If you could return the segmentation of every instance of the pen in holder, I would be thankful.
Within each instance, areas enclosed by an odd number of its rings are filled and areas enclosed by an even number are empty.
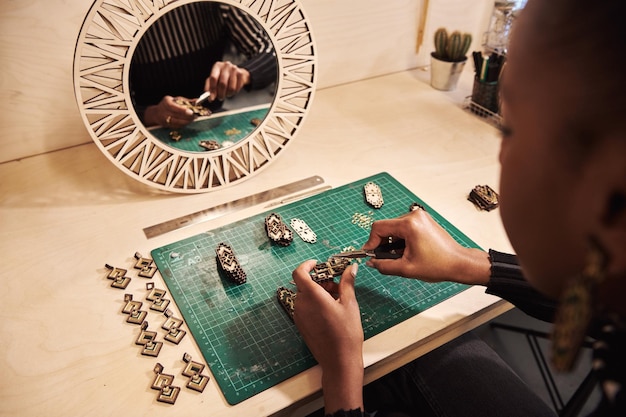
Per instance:
[[[479,106],[489,111],[497,114],[499,111],[498,81],[482,81],[477,77],[475,77],[473,87],[471,100],[473,105],[472,108],[474,112],[480,114],[480,110]]]
[[[475,113],[484,117],[488,116],[492,113],[499,113],[499,105],[498,82],[502,69],[504,65],[505,57],[495,52],[485,56],[480,51],[476,51],[472,53],[475,69],[475,74],[470,109]]]

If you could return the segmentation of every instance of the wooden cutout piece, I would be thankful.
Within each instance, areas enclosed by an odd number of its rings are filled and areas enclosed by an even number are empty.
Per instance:
[[[141,331],[138,337],[135,342],[135,344],[143,346],[141,354],[146,356],[157,357],[164,343],[155,341],[157,334],[156,332],[147,330],[148,326],[148,322],[144,321],[141,326]]]
[[[160,366],[160,371],[156,372],[160,364],[155,365],[155,371],[156,375],[150,388],[157,390],[161,390],[163,387],[171,385],[174,380],[174,376],[169,374],[162,374],[163,368],[164,367]]]
[[[132,294],[125,294],[124,299],[126,303],[122,309],[122,313],[129,316],[126,320],[126,322],[134,324],[142,324],[148,312],[140,310],[143,304],[141,301],[133,301],[133,297]]]
[[[215,251],[218,262],[217,263],[228,279],[239,285],[246,283],[247,278],[246,274],[239,263],[232,248],[227,243],[220,242]]]
[[[182,136],[179,131],[175,130],[173,130],[169,132],[169,135],[171,139],[177,142],[181,140],[182,138]]]
[[[351,263],[350,259],[346,258],[331,257],[328,261],[322,263],[318,263],[313,269],[310,273],[311,277],[315,282],[319,283],[327,281],[332,280],[336,277],[341,275],[344,271]]]
[[[380,187],[376,184],[372,182],[369,182],[364,185],[364,191],[366,202],[374,208],[380,209],[384,203],[384,201]]]
[[[140,253],[136,252],[134,256],[137,260],[134,266],[135,269],[139,269],[140,271],[138,274],[139,276],[147,278],[152,278],[156,272],[157,267],[153,260],[149,258],[144,258]]]
[[[201,140],[200,142],[199,140],[199,145],[205,149],[210,151],[219,149],[220,145],[217,141],[213,140]]]
[[[293,233],[283,221],[280,215],[276,213],[272,212],[266,216],[265,221],[265,229],[268,236],[273,242],[281,246],[289,246],[293,240]]]
[[[201,105],[196,105],[189,100],[180,98],[177,98],[173,100],[177,104],[186,108],[190,110],[197,116],[208,116],[211,114],[211,110]]]
[[[149,292],[145,299],[152,302],[149,308],[155,311],[164,312],[169,304],[170,300],[164,298],[168,291],[161,289],[155,288],[154,283],[150,282],[146,284],[146,288]]]
[[[111,287],[121,289],[125,289],[131,281],[131,278],[125,276],[128,270],[124,269],[115,267],[105,263],[105,267],[110,270],[106,277],[111,280],[112,280]]]
[[[165,322],[162,324],[161,328],[169,332],[164,336],[164,339],[175,344],[178,344],[187,333],[179,327],[183,325],[183,320],[176,318],[172,316],[171,310],[167,310],[163,313],[167,318]]]
[[[157,397],[157,401],[166,403],[170,404],[174,404],[180,392],[180,388],[176,386],[167,386],[162,389]]]
[[[126,303],[122,309],[122,313],[127,314],[131,314],[133,311],[140,310],[143,304],[141,301],[133,301],[132,296],[131,294],[126,294],[124,300]]]
[[[184,370],[182,371],[182,375],[188,377],[189,379],[186,385],[188,388],[202,393],[210,379],[208,376],[201,374],[205,367],[205,365],[201,363],[197,362],[191,360],[191,356],[186,352],[183,357],[183,361],[187,364]]]
[[[148,341],[144,346],[141,351],[141,354],[145,356],[155,357],[159,357],[158,356],[163,345],[163,343],[162,342],[154,341]]]
[[[126,269],[119,268],[112,266],[108,264],[105,264],[105,267],[110,270],[109,274],[107,276],[108,279],[117,279],[121,277],[124,277],[127,271]]]
[[[315,233],[302,219],[295,218],[290,220],[290,225],[303,241],[313,244],[317,241],[317,237]]]
[[[121,279],[117,279],[115,280],[111,283],[111,287],[121,289],[126,289],[130,282],[131,282],[131,278],[127,277],[122,277]]]
[[[210,379],[208,376],[204,375],[195,375],[191,377],[190,377],[186,385],[186,387],[195,391],[202,392],[204,390]]]
[[[409,212],[411,212],[419,210],[425,210],[425,209],[421,204],[414,202],[409,206]]]
[[[164,368],[160,363],[157,363],[153,370],[156,376],[152,383],[151,388],[159,391],[159,395],[157,397],[157,401],[166,403],[170,404],[174,404],[177,398],[180,391],[179,387],[171,385],[174,380],[174,376],[172,375],[162,373]]]
[[[496,208],[499,204],[498,195],[492,188],[487,185],[477,185],[472,190],[468,196],[468,200],[475,204],[479,208],[486,211],[490,211]]]
[[[140,311],[136,311],[132,312],[126,320],[126,322],[133,324],[141,324],[145,319],[147,315],[147,313],[148,312],[139,310]]]
[[[283,308],[291,320],[293,321],[294,309],[294,302],[296,297],[296,293],[291,290],[284,287],[279,287],[277,290],[277,298],[280,304]]]
[[[164,336],[164,339],[169,342],[176,344],[179,344],[186,334],[186,331],[178,328],[171,328],[173,329],[169,329],[168,333]]]

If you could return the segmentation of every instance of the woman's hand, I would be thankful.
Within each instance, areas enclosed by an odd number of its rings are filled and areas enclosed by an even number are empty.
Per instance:
[[[317,262],[309,260],[294,270],[292,275],[297,288],[294,312],[294,321],[311,352],[322,368],[323,373],[322,382],[326,413],[332,413],[339,410],[362,409],[363,363],[362,350],[364,338],[359,307],[356,299],[354,287],[358,264],[352,264],[344,272],[338,285],[330,281],[322,286],[312,280],[309,274]]]
[[[420,209],[395,219],[377,221],[373,223],[369,239],[362,248],[370,251],[383,243],[387,243],[389,238],[400,238],[405,240],[406,246],[401,259],[378,259],[372,258],[367,261],[367,265],[375,268],[383,274],[400,276],[432,282],[449,281],[471,284],[487,285],[490,275],[490,262],[487,254],[480,250],[463,247],[450,236],[425,210]]]
[[[182,128],[194,120],[195,116],[192,110],[180,105],[175,102],[177,99],[189,101],[189,100],[182,97],[173,97],[168,95],[163,97],[157,105],[148,106],[144,113],[144,123],[148,126],[152,126],[159,125],[167,128],[176,129]]]
[[[219,100],[223,101],[226,97],[231,97],[236,94],[246,85],[250,82],[250,74],[246,69],[240,68],[236,65],[228,61],[218,61],[213,66],[210,75],[206,80],[204,90],[211,93],[209,101]]]

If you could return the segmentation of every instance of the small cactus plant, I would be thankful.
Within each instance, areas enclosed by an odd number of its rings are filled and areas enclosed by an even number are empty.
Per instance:
[[[435,32],[434,37],[435,51],[433,55],[436,58],[444,61],[453,62],[459,62],[464,60],[469,49],[472,39],[471,33],[462,33],[458,31],[454,31],[449,35],[445,28],[440,28]]]

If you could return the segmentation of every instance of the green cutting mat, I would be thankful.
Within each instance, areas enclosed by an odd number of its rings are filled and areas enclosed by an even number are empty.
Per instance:
[[[304,243],[295,233],[293,243],[286,248],[270,244],[264,229],[264,219],[268,212],[152,250],[153,258],[228,403],[236,404],[316,364],[294,326],[277,301],[275,291],[280,286],[291,288],[291,271],[306,259],[324,260],[347,246],[361,247],[370,234],[366,222],[352,223],[353,216],[358,213],[364,218],[374,220],[394,218],[407,212],[412,202],[419,202],[460,243],[469,247],[478,246],[387,173],[380,174],[274,209],[288,225],[291,218],[303,219],[318,236],[315,244]],[[468,288],[460,284],[446,283],[431,284],[403,278],[383,276],[371,268],[359,268],[356,284],[356,293],[360,305],[365,337],[369,338]],[[230,283],[218,274],[214,250],[220,241],[230,244],[248,277],[247,283],[239,286]],[[368,180],[377,183],[383,192],[384,204],[378,211],[364,202],[363,187]]]
[[[220,145],[225,141],[229,141],[235,143],[251,134],[256,127],[251,123],[251,119],[256,118],[263,120],[269,111],[269,107],[237,113],[223,115],[221,116],[217,113],[208,118],[201,118],[180,129],[176,129],[182,137],[179,141],[175,141],[170,138],[170,132],[174,129],[164,128],[157,128],[150,131],[154,136],[169,146],[186,151],[195,152],[206,152],[207,150],[199,145],[199,141],[204,140],[216,140]],[[238,133],[229,135],[225,132],[232,129],[238,129]]]

